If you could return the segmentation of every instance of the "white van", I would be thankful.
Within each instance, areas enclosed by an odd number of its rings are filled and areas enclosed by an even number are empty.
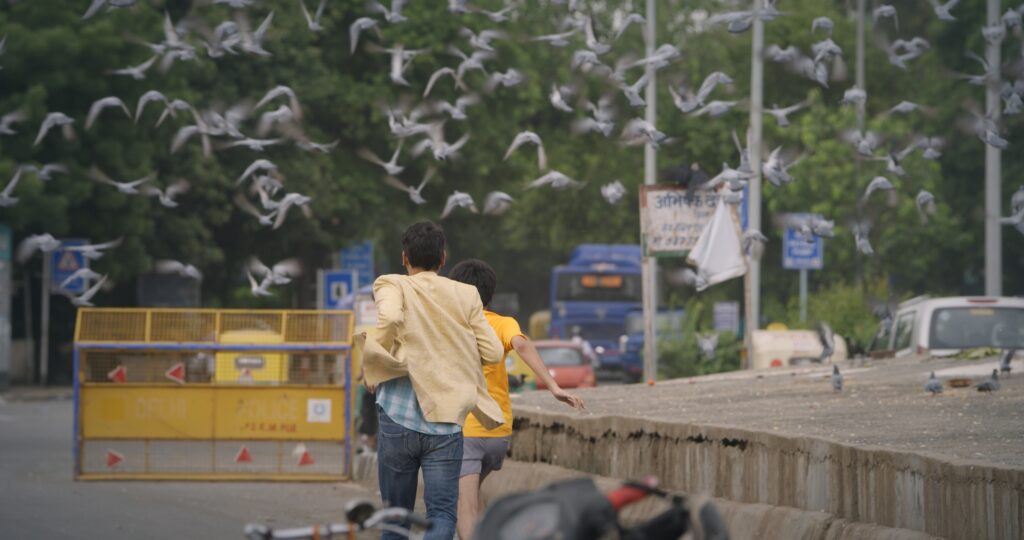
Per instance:
[[[929,354],[933,356],[949,356],[966,349],[983,348],[1008,349],[1024,349],[1024,298],[992,297],[952,297],[938,298],[918,297],[899,304],[890,328],[882,330],[873,343],[870,349],[893,351],[897,357],[913,354]]]

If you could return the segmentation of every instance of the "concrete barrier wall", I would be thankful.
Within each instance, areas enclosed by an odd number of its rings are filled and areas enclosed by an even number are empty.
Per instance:
[[[649,474],[657,475],[666,489],[705,494],[735,502],[760,504],[817,512],[846,521],[922,531],[935,536],[953,539],[1024,539],[1024,470],[872,447],[856,447],[808,437],[761,432],[723,426],[706,426],[610,416],[581,417],[530,411],[517,413],[510,457],[517,461],[546,463],[587,473],[616,478],[634,478]]]

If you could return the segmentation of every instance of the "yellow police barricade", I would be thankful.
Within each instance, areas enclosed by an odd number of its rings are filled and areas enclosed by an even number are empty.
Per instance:
[[[334,481],[348,479],[352,472],[354,384],[351,354],[354,317],[350,310],[252,310],[83,308],[78,310],[74,349],[74,447],[76,480],[136,479],[165,480],[283,480]]]

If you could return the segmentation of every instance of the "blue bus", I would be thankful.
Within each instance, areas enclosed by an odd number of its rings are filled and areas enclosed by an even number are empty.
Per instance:
[[[621,337],[627,334],[626,319],[628,313],[642,308],[641,261],[642,253],[639,245],[581,244],[574,249],[567,264],[556,266],[552,271],[550,289],[551,322],[549,334],[553,338],[572,339],[576,334],[590,343],[598,357],[600,375],[626,375],[630,370],[622,364]]]

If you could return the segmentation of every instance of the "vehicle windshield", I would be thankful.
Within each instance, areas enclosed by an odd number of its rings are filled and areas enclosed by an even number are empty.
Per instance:
[[[621,274],[585,273],[574,272],[558,274],[556,297],[558,301],[615,302],[641,302],[641,279],[639,274]]]
[[[661,313],[657,315],[656,323],[657,331],[661,334],[676,333],[680,332],[684,316],[684,312],[678,311],[677,312]],[[626,334],[638,334],[644,332],[643,323],[643,316],[642,312],[630,312],[626,318]]]
[[[1007,348],[1024,348],[1024,308],[967,307],[937,309],[933,314],[931,324],[929,349],[965,349],[982,347]]]
[[[538,352],[546,366],[572,366],[585,364],[584,358],[582,354],[578,349],[566,347],[554,347],[550,348],[538,348]]]

